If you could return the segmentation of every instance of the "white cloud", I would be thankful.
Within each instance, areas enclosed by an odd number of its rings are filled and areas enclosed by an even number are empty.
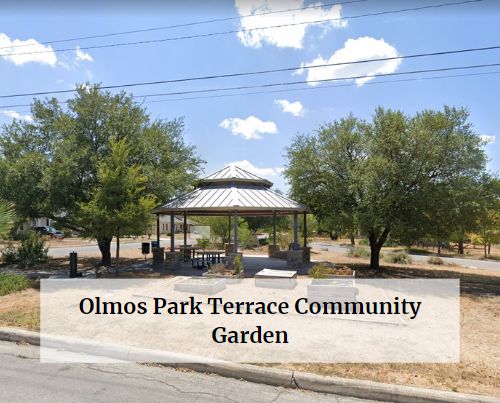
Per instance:
[[[398,53],[396,49],[382,39],[377,39],[370,37],[361,37],[357,39],[349,39],[345,42],[344,47],[334,52],[328,59],[324,59],[321,55],[309,63],[303,63],[303,67],[326,64],[341,63],[345,62],[375,59],[393,57],[397,57]],[[320,83],[311,81],[356,76],[371,76],[354,80],[359,87],[373,79],[373,76],[379,74],[387,74],[395,72],[401,63],[401,59],[334,66],[311,68],[307,69],[307,80],[310,85],[317,85]],[[301,68],[302,71],[306,70]]]
[[[239,160],[241,161],[236,161],[225,164],[225,166],[237,166],[247,171],[259,176],[264,177],[274,177],[280,175],[285,169],[281,167],[271,168],[259,168],[254,165],[248,160]]]
[[[75,54],[76,52],[75,60],[76,62],[83,61],[87,61],[92,62],[93,60],[92,56],[88,53],[81,50],[79,46],[77,46],[76,49]]]
[[[13,110],[1,110],[0,113],[4,115],[13,119],[24,120],[28,122],[32,122],[33,120],[32,116],[28,114],[27,115],[23,115]]]
[[[289,113],[296,117],[303,116],[304,112],[304,110],[303,106],[300,101],[291,102],[285,99],[281,99],[279,100],[275,100],[274,103],[280,105],[282,109],[283,112]]]
[[[10,39],[5,33],[0,33],[0,57],[15,64],[17,66],[32,62],[48,65],[55,68],[57,61],[57,56],[50,45],[44,46],[34,39],[23,40],[15,39]],[[42,53],[36,53],[38,52],[44,52]]]
[[[486,144],[491,144],[495,143],[496,139],[496,136],[490,135],[481,135],[480,137],[482,141]]]
[[[255,28],[299,23],[299,25],[259,30],[246,31],[239,31],[238,36],[243,45],[249,47],[259,48],[265,43],[279,47],[302,49],[304,37],[308,28],[314,25],[321,26],[324,32],[332,28],[341,28],[347,25],[347,20],[340,20],[342,7],[338,4],[329,8],[313,7],[306,9],[270,14],[262,14],[277,11],[293,9],[304,7],[304,0],[284,0],[280,1],[266,0],[235,0],[235,5],[241,18],[240,22],[242,30],[247,30]],[[330,19],[330,21],[315,24],[309,22]],[[322,6],[321,1],[313,5]]]
[[[226,129],[231,130],[233,135],[240,135],[246,139],[261,139],[262,137],[260,134],[268,133],[273,134],[278,132],[277,126],[274,122],[270,121],[263,121],[258,118],[254,116],[250,116],[245,119],[235,118],[228,118],[223,120],[219,125],[221,127]]]

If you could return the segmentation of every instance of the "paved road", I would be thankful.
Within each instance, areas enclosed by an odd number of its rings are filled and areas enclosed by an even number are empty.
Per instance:
[[[346,402],[369,402],[363,400],[264,385],[211,375],[179,371],[169,368],[151,367],[134,364],[41,364],[38,359],[38,348],[33,346],[22,346],[7,342],[0,342],[0,402],[184,402]]]
[[[53,257],[64,257],[69,255],[72,251],[76,251],[78,254],[85,255],[91,255],[100,256],[100,252],[98,246],[95,244],[86,246],[70,247],[53,247],[49,248],[48,254]],[[120,250],[127,250],[134,249],[139,250],[141,247],[141,242],[133,242],[129,243],[120,243]],[[162,246],[170,246],[170,239],[161,239]],[[112,241],[111,246],[112,255],[116,247],[116,243]],[[175,245],[183,245],[183,240],[175,240]]]
[[[441,257],[445,262],[468,267],[488,270],[496,272],[500,272],[500,262],[494,261],[480,260],[446,257]],[[88,245],[90,246],[68,247],[61,247],[49,248],[49,255],[53,257],[63,257],[68,256],[70,252],[75,251],[82,255],[92,255],[99,256],[100,254],[97,245]],[[327,249],[334,252],[341,253],[345,253],[347,248],[340,245],[317,242],[313,242],[309,245],[316,249]],[[138,242],[131,243],[123,243],[119,246],[121,250],[136,249],[140,249],[142,243]],[[427,262],[428,256],[423,255],[411,254],[414,261]],[[161,239],[162,245],[166,246],[170,245],[170,239]],[[183,244],[183,240],[175,240],[176,245],[180,245]],[[114,241],[111,245],[112,251],[116,248]]]
[[[500,262],[495,261],[481,260],[447,257],[441,257],[445,262],[454,264],[466,267],[489,270],[489,271],[500,272]],[[334,245],[326,243],[316,242],[312,242],[311,245],[313,248],[320,249],[327,249],[330,251],[340,253],[345,253],[347,248],[347,247],[342,246],[334,244]],[[429,257],[425,255],[411,254],[413,260],[419,262],[426,262]]]

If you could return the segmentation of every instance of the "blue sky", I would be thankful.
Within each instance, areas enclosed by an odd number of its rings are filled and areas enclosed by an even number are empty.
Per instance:
[[[103,8],[98,2],[80,3],[65,9],[61,2],[54,5],[24,2],[22,7],[8,6],[0,16],[0,95],[7,94],[68,89],[87,81],[109,85],[291,67],[487,46],[500,45],[500,6],[493,0],[423,10],[349,19],[350,16],[453,2],[458,0],[387,1],[371,0],[335,6],[330,2],[239,0],[203,2],[173,2],[145,1],[138,3],[109,3]],[[500,172],[500,115],[499,110],[500,66],[470,70],[353,80],[218,93],[138,98],[154,118],[184,117],[186,125],[186,141],[197,145],[199,155],[207,161],[204,172],[209,173],[233,162],[273,181],[278,188],[287,189],[280,172],[285,162],[284,149],[297,133],[313,133],[320,125],[351,113],[368,120],[377,106],[400,109],[410,114],[423,109],[440,109],[444,104],[468,107],[476,132],[491,139],[486,147],[490,170]],[[136,95],[142,95],[281,82],[323,79],[500,62],[500,49],[480,52],[382,62],[331,68],[319,68],[252,76],[129,88]],[[280,28],[139,45],[61,52],[51,50],[202,34],[325,19],[331,20],[320,24],[304,24]],[[226,21],[133,34],[42,45],[38,42],[147,28],[167,26],[227,17],[235,17]],[[9,123],[13,117],[30,119],[28,107],[8,107],[4,106],[30,103],[30,97],[0,99],[0,123]],[[488,73],[492,74],[402,82],[396,80],[454,74]],[[241,18],[250,14],[299,8],[312,4],[319,6],[311,9]],[[264,93],[219,97],[213,95],[243,93],[257,91]],[[27,55],[11,54],[39,50],[47,52]],[[307,89],[299,91],[269,92],[298,88]],[[14,47],[20,44],[31,44],[31,47]],[[57,95],[63,101],[69,95]]]

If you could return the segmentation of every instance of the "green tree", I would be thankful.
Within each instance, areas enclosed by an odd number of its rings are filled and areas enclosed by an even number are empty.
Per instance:
[[[86,234],[94,233],[92,223],[83,219],[88,212],[82,207],[96,201],[96,192],[100,189],[99,166],[110,155],[112,142],[124,140],[130,145],[129,164],[137,165],[146,179],[140,196],[154,196],[161,203],[189,189],[198,175],[202,161],[196,154],[193,146],[185,144],[183,137],[183,120],[151,120],[145,109],[136,103],[131,96],[124,93],[114,94],[100,90],[98,85],[80,87],[74,98],[69,100],[64,110],[56,99],[36,100],[32,106],[33,123],[16,121],[3,128],[0,138],[0,169],[6,172],[6,178],[0,181],[0,195],[14,203],[20,217],[48,217],[56,220],[64,227]],[[108,253],[111,240],[110,236],[97,238],[102,254],[102,264],[109,264]],[[15,190],[18,185],[23,191]]]
[[[15,217],[15,212],[13,204],[4,200],[0,199],[0,239],[4,239],[8,235],[14,224],[16,216]]]
[[[424,111],[410,118],[401,112],[377,108],[370,124],[350,116],[321,128],[316,136],[298,136],[287,150],[288,166],[285,173],[290,182],[293,195],[313,210],[320,220],[329,219],[335,220],[335,216],[352,217],[351,223],[356,223],[369,240],[371,252],[370,264],[373,269],[379,269],[380,250],[392,231],[403,233],[409,218],[414,221],[423,218],[426,210],[433,208],[429,192],[436,183],[456,183],[462,178],[475,178],[485,170],[485,157],[480,138],[472,130],[466,110],[446,107],[441,111]]]
[[[98,186],[91,200],[86,203],[81,203],[80,226],[86,228],[85,235],[97,239],[103,258],[103,264],[111,264],[111,251],[107,248],[114,234],[117,243],[116,252],[116,259],[119,259],[119,242],[120,236],[145,234],[152,209],[155,203],[154,198],[143,196],[146,181],[146,177],[141,174],[139,165],[130,165],[130,149],[125,140],[113,140],[110,145],[110,154],[99,163],[97,176]]]
[[[500,179],[492,177],[486,175],[482,178],[478,194],[479,208],[477,223],[478,232],[477,233],[484,249],[484,257],[486,258],[490,255],[491,249],[491,244],[500,243]]]

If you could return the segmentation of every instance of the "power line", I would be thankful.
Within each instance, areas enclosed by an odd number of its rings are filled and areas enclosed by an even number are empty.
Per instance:
[[[485,47],[459,49],[433,52],[415,54],[403,56],[396,56],[383,58],[369,59],[354,61],[321,64],[308,66],[299,66],[276,69],[269,69],[250,72],[242,72],[203,76],[164,80],[130,83],[114,85],[101,86],[100,89],[111,89],[132,87],[165,84],[216,79],[223,78],[230,78],[253,75],[258,75],[281,72],[294,71],[301,69],[308,69],[329,67],[385,61],[407,59],[423,57],[439,56],[500,49],[500,45],[494,45]],[[58,90],[16,94],[0,95],[0,98],[11,98],[27,96],[36,96],[53,94],[72,93],[77,91],[77,89],[70,89],[66,90]]]
[[[289,92],[318,90],[334,88],[358,86],[356,83],[345,83],[347,84],[327,85],[316,87],[310,87],[264,91],[249,92],[229,94],[221,94],[204,96],[172,98],[157,100],[147,100],[146,103],[154,103],[176,101],[188,100],[205,99],[218,98],[247,95],[266,94]],[[394,83],[431,80],[445,78],[453,78],[464,77],[479,76],[493,74],[500,74],[500,70],[496,71],[475,73],[469,73],[450,75],[444,75],[428,77],[420,77],[394,80],[372,81],[362,84],[364,85],[388,84]]]
[[[292,92],[320,90],[335,88],[349,87],[358,86],[354,83],[345,83],[347,84],[326,85],[318,87],[310,87],[285,89],[266,91],[259,91],[239,93],[229,94],[221,94],[202,96],[176,98],[172,98],[156,100],[145,100],[144,103],[150,104],[155,103],[190,100],[208,99],[262,94],[270,94],[288,92]],[[393,80],[375,81],[371,81],[363,84],[366,85],[371,85],[386,84],[419,81],[433,80],[447,78],[471,77],[496,74],[500,74],[500,70],[496,71],[447,75],[443,75],[428,77],[419,77]],[[24,104],[20,105],[14,105],[0,106],[0,108],[10,108],[25,107],[32,106],[29,104]],[[20,113],[29,113],[31,110],[24,110],[16,112]],[[59,103],[67,103],[67,101],[59,101]]]
[[[38,51],[15,53],[5,53],[0,56],[14,56],[40,54],[46,53],[63,52],[82,50],[86,50],[117,47],[139,45],[153,43],[160,43],[164,42],[209,37],[223,35],[234,34],[242,32],[250,32],[258,30],[274,29],[307,24],[317,24],[327,22],[368,17],[372,16],[376,16],[428,9],[439,8],[458,5],[481,2],[485,0],[464,0],[464,1],[431,5],[378,12],[364,14],[352,16],[319,20],[304,22],[300,22],[263,27],[258,27],[246,29],[223,31],[174,37],[157,39],[124,42],[80,47],[56,49]]]
[[[354,3],[365,2],[369,0],[351,0],[349,1],[337,2],[321,4],[315,4],[296,8],[258,13],[239,16],[220,18],[193,22],[173,25],[124,31],[103,34],[99,34],[55,40],[44,41],[38,43],[43,45],[50,44],[92,39],[124,35],[148,32],[193,26],[226,21],[235,20],[243,18],[256,17],[266,15],[289,12],[311,9],[324,8],[336,5],[342,5]],[[19,45],[0,47],[0,49],[14,48],[30,46],[34,46],[31,44],[21,44]]]
[[[449,71],[464,70],[489,67],[496,67],[500,66],[500,63],[493,63],[489,64],[484,64],[446,67],[440,68],[415,70],[402,72],[385,73],[370,75],[363,75],[343,77],[339,77],[327,79],[304,81],[284,82],[255,85],[233,87],[215,88],[196,90],[149,94],[137,95],[133,95],[133,98],[142,98],[190,94],[207,93],[222,91],[232,91],[259,88],[269,88],[281,86],[328,82],[347,80],[354,80],[366,78],[387,77],[414,74]],[[4,105],[0,106],[1,109],[10,108],[23,107],[30,106],[30,104],[18,104],[14,105]],[[60,103],[67,103],[67,101],[60,101]]]
[[[259,88],[266,88],[289,85],[307,84],[348,80],[356,80],[366,78],[384,77],[433,72],[451,71],[458,70],[500,66],[500,63],[493,63],[489,64],[484,64],[448,67],[429,69],[416,70],[403,72],[385,73],[369,75],[363,75],[343,77],[339,77],[327,79],[309,80],[285,82],[243,86],[234,87],[216,88],[198,90],[182,91],[158,94],[138,95],[134,96],[137,98],[142,97],[149,97],[164,96],[213,92]]]

